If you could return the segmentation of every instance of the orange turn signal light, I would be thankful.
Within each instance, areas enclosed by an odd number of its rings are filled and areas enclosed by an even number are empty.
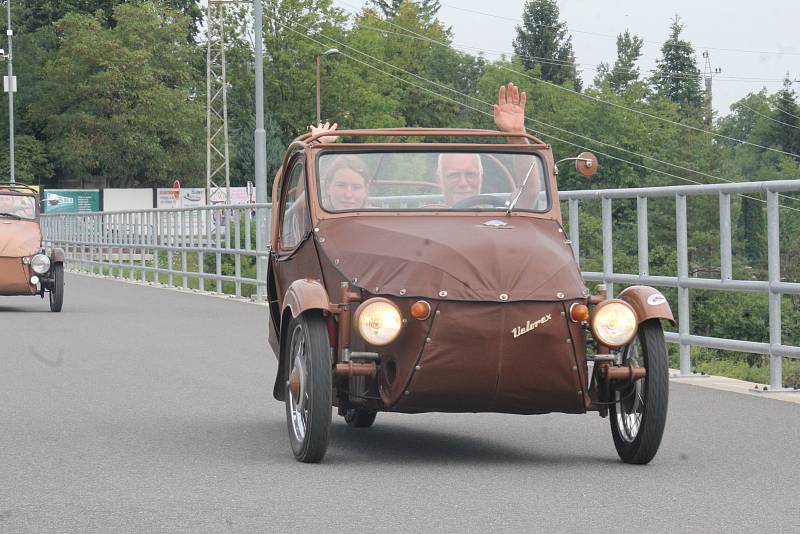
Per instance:
[[[570,308],[570,316],[573,322],[582,322],[588,320],[589,316],[589,309],[586,305],[582,304],[574,303]]]
[[[411,315],[416,319],[421,321],[425,320],[429,318],[431,313],[431,307],[429,303],[421,300],[416,302],[411,306],[410,311]]]

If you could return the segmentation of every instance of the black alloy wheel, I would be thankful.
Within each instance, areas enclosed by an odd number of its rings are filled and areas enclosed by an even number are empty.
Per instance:
[[[351,408],[346,410],[344,418],[348,426],[356,428],[367,428],[372,426],[377,416],[377,412],[369,410],[357,408]]]
[[[639,325],[637,336],[629,345],[624,348],[622,364],[646,368],[646,376],[630,385],[614,391],[610,414],[611,429],[615,446],[619,456],[624,462],[632,464],[647,464],[652,460],[659,448],[665,426],[667,413],[669,384],[666,343],[659,319],[651,319]]]
[[[288,351],[285,355],[287,366],[285,401],[287,422],[291,447],[295,457],[298,461],[306,463],[316,463],[322,461],[327,449],[332,410],[332,367],[326,323],[319,313],[310,312],[301,315],[291,321],[288,331]]]
[[[50,310],[53,312],[60,312],[63,304],[64,290],[64,278],[63,263],[55,263],[52,267],[50,288],[49,293]]]

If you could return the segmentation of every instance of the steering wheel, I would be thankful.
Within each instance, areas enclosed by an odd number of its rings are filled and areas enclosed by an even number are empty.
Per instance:
[[[461,200],[452,205],[451,208],[455,209],[476,207],[481,205],[488,204],[492,207],[506,207],[506,200],[487,194],[478,194]]]

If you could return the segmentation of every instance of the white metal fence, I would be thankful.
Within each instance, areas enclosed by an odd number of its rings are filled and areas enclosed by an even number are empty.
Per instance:
[[[666,333],[667,341],[680,344],[680,369],[682,375],[691,375],[691,346],[770,355],[770,387],[774,390],[782,390],[782,357],[800,358],[800,347],[783,344],[781,328],[781,295],[800,295],[800,283],[782,282],[780,274],[780,248],[779,229],[780,219],[779,194],[787,192],[800,192],[800,180],[778,181],[642,188],[561,192],[560,199],[568,202],[569,232],[575,257],[580,263],[580,206],[582,202],[599,201],[601,205],[602,229],[602,272],[583,271],[584,280],[604,282],[612,295],[614,283],[647,285],[677,288],[678,306],[676,317],[678,321],[678,333]],[[759,292],[769,294],[769,343],[691,335],[690,289]],[[731,194],[766,194],[767,216],[768,280],[737,280],[733,279],[731,223]],[[687,197],[717,195],[719,207],[720,265],[720,278],[689,277],[688,249]],[[665,198],[674,199],[677,252],[677,276],[654,276],[650,274],[648,214],[648,199]],[[616,273],[614,266],[612,201],[618,199],[632,199],[636,201],[637,229],[638,273]],[[704,214],[713,220],[715,214]]]
[[[245,294],[261,298],[267,284],[257,276],[256,262],[268,256],[267,250],[257,250],[256,241],[257,223],[259,219],[266,222],[267,229],[271,216],[271,204],[248,204],[248,205],[210,206],[187,208],[138,210],[111,212],[56,214],[42,216],[43,235],[47,243],[64,249],[67,257],[67,267],[72,270],[147,282],[156,282],[172,286],[239,295]]]
[[[682,375],[691,375],[691,346],[770,355],[770,388],[782,390],[782,357],[800,358],[800,347],[783,343],[781,329],[781,295],[800,295],[800,283],[783,282],[780,277],[779,194],[787,192],[800,192],[800,181],[771,181],[728,184],[560,192],[560,199],[568,204],[568,227],[575,257],[581,263],[579,223],[582,203],[600,202],[602,226],[602,271],[583,271],[584,280],[605,283],[611,295],[615,284],[643,284],[677,289],[679,332],[666,334],[667,340],[680,345],[680,367]],[[43,229],[46,241],[65,250],[69,269],[142,281],[152,281],[174,286],[263,298],[266,285],[266,269],[255,270],[255,264],[266,259],[269,250],[257,250],[254,239],[259,218],[268,226],[271,216],[271,204],[214,206],[179,209],[126,211],[105,213],[43,215]],[[758,292],[769,295],[769,343],[692,335],[690,315],[690,293],[692,289]],[[738,280],[733,278],[731,223],[731,195],[766,193],[768,246],[768,280]],[[687,198],[708,195],[719,197],[720,278],[705,278],[689,276]],[[673,198],[675,205],[675,232],[677,248],[676,276],[650,275],[648,213],[648,199]],[[612,202],[618,199],[636,200],[638,272],[617,272],[614,267]],[[385,198],[382,205],[403,205],[403,198]]]

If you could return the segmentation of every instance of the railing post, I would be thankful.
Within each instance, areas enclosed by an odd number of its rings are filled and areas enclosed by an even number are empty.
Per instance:
[[[782,344],[781,321],[781,304],[782,296],[774,285],[780,282],[780,248],[778,192],[767,190],[767,217],[768,251],[769,310],[770,373],[770,383],[771,389],[782,389],[783,385],[782,378],[782,357],[774,352],[776,345]]]
[[[730,193],[719,193],[720,221],[720,277],[723,282],[732,280],[732,257],[731,234],[730,199]]]
[[[579,241],[580,237],[579,224],[579,199],[571,199],[568,201],[569,211],[569,238],[571,242],[572,249],[575,260],[580,267],[580,252]]]
[[[602,223],[603,233],[602,238],[603,260],[603,280],[606,287],[607,294],[609,298],[614,297],[613,284],[608,279],[609,275],[613,273],[613,235],[612,204],[611,198],[602,197]]]
[[[648,198],[640,195],[637,199],[637,234],[638,260],[639,276],[649,276],[649,253],[648,230]]]
[[[677,269],[678,284],[678,306],[679,310],[678,321],[680,344],[680,376],[691,376],[691,348],[685,339],[690,333],[690,319],[689,290],[686,284],[688,276],[688,243],[686,195],[678,193],[676,197]]]

